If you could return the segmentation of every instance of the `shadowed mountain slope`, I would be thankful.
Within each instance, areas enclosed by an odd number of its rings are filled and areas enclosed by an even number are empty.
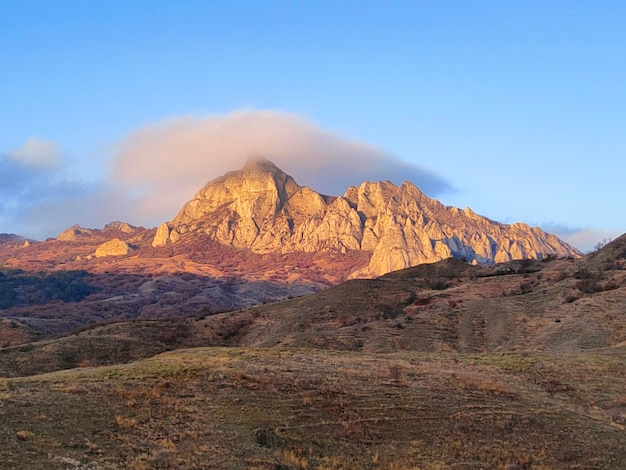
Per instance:
[[[79,364],[95,365],[125,362],[170,349],[195,346],[298,347],[383,353],[403,351],[468,353],[524,351],[532,350],[558,352],[615,346],[626,341],[626,260],[619,258],[592,270],[587,258],[579,260],[522,260],[491,266],[472,266],[455,258],[394,272],[373,280],[352,280],[310,295],[249,307],[243,310],[215,314],[201,313],[202,318],[173,321],[119,323],[89,329],[57,341],[37,343],[0,350],[0,374],[9,376],[46,372]],[[33,360],[20,362],[29,355]]]

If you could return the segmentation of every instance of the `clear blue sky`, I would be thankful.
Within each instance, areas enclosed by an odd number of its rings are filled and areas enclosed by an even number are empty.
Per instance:
[[[121,144],[137,130],[183,116],[221,116],[240,110],[271,110],[290,113],[342,138],[377,147],[393,161],[417,166],[448,184],[434,196],[446,204],[467,207],[500,222],[526,222],[554,232],[585,250],[601,239],[626,232],[623,206],[626,200],[626,3],[622,1],[398,1],[394,2],[332,1],[18,1],[0,0],[0,231],[33,236],[54,236],[60,227],[34,215],[44,207],[60,213],[58,224],[72,223],[72,200],[91,196],[109,173]],[[294,174],[299,182],[307,176]]]

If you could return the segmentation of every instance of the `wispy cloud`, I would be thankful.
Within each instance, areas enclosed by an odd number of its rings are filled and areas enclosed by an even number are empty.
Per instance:
[[[587,227],[572,227],[552,222],[541,224],[541,227],[545,230],[556,235],[563,240],[584,252],[592,251],[598,243],[604,242],[608,240],[612,240],[620,236],[622,232],[618,230],[603,230]]]
[[[25,142],[23,146],[7,153],[6,158],[18,164],[22,164],[28,167],[35,168],[52,168],[59,165],[63,157],[63,153],[57,142],[53,141],[45,141],[35,137],[31,137]]]
[[[72,172],[64,152],[56,142],[42,140],[34,137],[27,140],[23,147],[0,154],[0,231],[15,232],[38,238],[48,235],[51,227],[56,227],[54,223],[50,224],[51,220],[64,221],[71,215],[66,209],[67,202],[84,196],[89,190]],[[51,208],[50,213],[46,212],[45,208]]]

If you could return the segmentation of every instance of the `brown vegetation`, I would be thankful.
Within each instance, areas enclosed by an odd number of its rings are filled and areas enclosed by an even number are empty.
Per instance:
[[[198,349],[169,353],[124,367],[82,369],[26,379],[5,379],[0,384],[4,427],[0,430],[0,452],[4,468],[71,468],[67,462],[76,462],[75,468],[296,469],[428,468],[621,469],[626,463],[623,441],[626,406],[617,399],[626,386],[624,376],[616,373],[625,359],[623,347],[591,352],[557,355],[422,353],[373,354],[299,349]]]

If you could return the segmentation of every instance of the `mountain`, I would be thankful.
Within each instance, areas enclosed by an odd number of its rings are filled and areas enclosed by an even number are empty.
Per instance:
[[[498,224],[470,212],[443,206],[408,184],[365,183],[340,197],[324,196],[302,186],[265,160],[211,182],[171,221],[155,231],[115,221],[102,229],[69,228],[57,238],[34,244],[15,236],[0,236],[0,460],[6,469],[118,469],[137,468],[234,469],[383,468],[626,469],[625,431],[626,291],[626,234],[591,255],[578,258],[574,249],[559,259],[560,241],[534,228]],[[373,279],[344,279],[373,273],[372,262],[387,247],[410,259],[409,253],[460,253],[474,264],[451,258],[394,271]],[[491,258],[480,254],[481,234],[490,240]],[[534,257],[491,264],[503,257]]]
[[[578,250],[539,228],[519,223],[508,225],[495,222],[466,209],[445,206],[438,201],[427,196],[411,183],[405,182],[399,187],[390,182],[365,182],[358,186],[350,186],[342,197],[327,196],[301,185],[266,159],[253,159],[241,170],[228,173],[210,182],[189,201],[170,222],[159,227],[152,243],[154,247],[166,246],[201,233],[225,245],[248,249],[256,253],[325,252],[365,251],[371,253],[368,264],[350,273],[350,277],[372,277],[408,267],[454,257],[476,264],[490,264],[519,259],[540,259],[546,256],[568,257],[582,255]]]
[[[502,225],[471,212],[445,206],[421,193],[416,187],[406,182],[398,187],[389,182],[368,182],[349,188],[343,196],[326,196],[302,186],[268,160],[253,160],[240,171],[231,172],[207,184],[171,221],[154,230],[115,221],[100,229],[71,226],[54,239],[36,243],[14,235],[0,235],[0,316],[27,328],[28,335],[0,334],[0,345],[15,345],[34,334],[41,338],[72,332],[92,324],[123,320],[192,317],[315,292],[353,278],[369,278],[412,265],[453,257],[481,265],[513,259],[578,256],[578,251],[549,234],[522,224]]]

